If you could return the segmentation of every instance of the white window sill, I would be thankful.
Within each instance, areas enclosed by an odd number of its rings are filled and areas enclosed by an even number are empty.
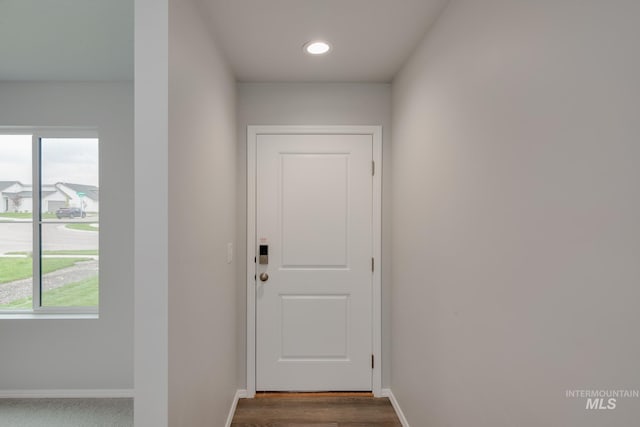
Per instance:
[[[99,313],[87,313],[85,314],[75,313],[12,313],[2,312],[0,315],[0,320],[18,320],[27,319],[50,320],[90,320],[99,319]]]

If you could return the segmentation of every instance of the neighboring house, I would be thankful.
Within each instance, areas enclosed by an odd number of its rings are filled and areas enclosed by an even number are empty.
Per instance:
[[[64,207],[77,207],[89,212],[99,212],[99,188],[95,186],[67,183],[57,183],[52,185],[43,185],[41,191],[41,212],[54,212],[58,209]],[[23,184],[18,181],[0,181],[0,213],[7,212],[32,212],[33,208],[33,203],[32,186],[29,184]]]
[[[0,213],[7,212],[14,212],[19,209],[22,201],[19,197],[19,193],[24,190],[24,185],[18,181],[0,181]],[[20,206],[16,209],[16,204]],[[29,190],[32,187],[28,186]]]
[[[68,206],[75,207],[79,207],[88,212],[99,212],[99,188],[95,186],[67,183],[57,183],[55,185],[56,189],[68,197]]]
[[[41,211],[44,212],[49,212],[53,213],[60,208],[69,206],[69,198],[63,193],[57,189],[55,185],[43,185],[41,191],[42,202]]]
[[[24,190],[15,192],[3,192],[6,196],[8,200],[7,208],[9,212],[31,212],[33,207],[32,200],[32,196],[31,185]]]

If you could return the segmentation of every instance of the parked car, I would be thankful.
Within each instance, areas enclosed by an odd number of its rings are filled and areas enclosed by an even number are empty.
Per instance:
[[[57,218],[60,219],[64,217],[71,218],[80,217],[85,218],[87,213],[83,211],[79,208],[74,208],[70,207],[72,208],[62,208],[58,209],[55,213]]]

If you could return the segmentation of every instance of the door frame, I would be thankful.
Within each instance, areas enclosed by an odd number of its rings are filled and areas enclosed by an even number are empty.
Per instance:
[[[253,398],[256,393],[256,297],[255,293],[256,279],[255,247],[256,243],[256,193],[257,139],[259,135],[272,135],[295,134],[318,135],[355,134],[372,136],[374,169],[373,180],[373,202],[372,206],[373,242],[372,252],[375,266],[372,276],[372,352],[375,362],[372,371],[372,391],[375,397],[381,397],[382,385],[382,372],[381,325],[382,321],[381,300],[381,276],[382,254],[381,244],[382,228],[382,126],[347,126],[337,125],[315,126],[286,125],[282,126],[266,125],[248,125],[247,130],[247,220],[246,295],[247,299],[246,310],[246,369],[247,397]]]

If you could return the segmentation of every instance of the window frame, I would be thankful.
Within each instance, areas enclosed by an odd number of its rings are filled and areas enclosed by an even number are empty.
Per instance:
[[[62,315],[66,318],[98,318],[100,299],[98,297],[98,306],[71,306],[45,307],[41,306],[42,298],[42,279],[41,274],[42,254],[41,250],[42,244],[42,229],[41,194],[42,184],[40,180],[42,163],[41,154],[41,140],[48,138],[63,138],[74,139],[93,138],[98,139],[98,172],[100,177],[101,173],[100,139],[97,128],[91,127],[22,127],[0,126],[0,135],[31,135],[32,179],[32,254],[38,254],[37,258],[33,257],[32,273],[33,277],[32,300],[32,309],[0,309],[0,318],[55,318]],[[98,277],[100,277],[100,261],[98,257]],[[97,290],[100,294],[100,285]],[[99,227],[97,232],[101,233]]]

